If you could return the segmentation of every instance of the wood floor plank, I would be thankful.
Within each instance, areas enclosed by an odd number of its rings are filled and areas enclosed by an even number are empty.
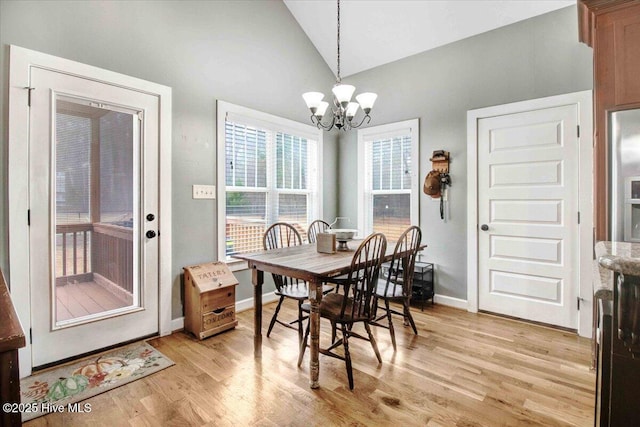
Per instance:
[[[395,425],[440,427],[547,426],[593,426],[595,374],[590,369],[590,341],[568,332],[484,314],[477,314],[438,305],[427,305],[424,312],[413,309],[419,336],[394,317],[398,350],[393,351],[388,329],[372,328],[384,362],[379,364],[368,342],[350,340],[356,389],[349,391],[344,361],[321,356],[320,389],[309,389],[308,351],[301,368],[297,366],[297,333],[277,325],[269,338],[263,337],[263,359],[255,360],[253,354],[253,311],[238,313],[239,325],[235,329],[202,341],[182,331],[148,342],[176,362],[175,366],[87,400],[93,406],[90,414],[53,414],[28,422],[25,426],[147,426],[170,425],[193,426],[280,426],[284,425],[379,426]],[[321,325],[321,346],[331,341],[328,324]],[[297,314],[295,305],[284,304],[282,316],[293,318]],[[276,305],[270,304],[264,307],[264,318],[269,319]]]

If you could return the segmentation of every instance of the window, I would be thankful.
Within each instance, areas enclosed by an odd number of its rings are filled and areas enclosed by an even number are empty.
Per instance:
[[[231,261],[230,255],[261,250],[263,233],[269,225],[281,221],[294,225],[304,240],[309,222],[322,217],[319,199],[321,180],[322,133],[317,128],[220,101],[218,105],[218,176],[219,258]]]
[[[358,130],[358,192],[359,196],[358,211],[358,226],[366,235],[375,232],[383,232],[389,240],[396,240],[406,228],[419,222],[419,159],[418,155],[419,137],[419,128],[418,119],[412,120]]]

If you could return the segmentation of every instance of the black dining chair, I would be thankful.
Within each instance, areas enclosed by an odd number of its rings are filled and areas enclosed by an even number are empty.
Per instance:
[[[383,363],[376,342],[369,325],[375,314],[374,307],[375,299],[373,295],[378,279],[381,265],[386,249],[386,237],[380,233],[376,233],[367,237],[356,250],[352,258],[350,270],[345,281],[341,283],[345,288],[345,294],[331,293],[323,297],[319,309],[321,318],[330,320],[332,327],[332,344],[326,349],[320,349],[320,353],[345,361],[350,390],[354,388],[351,355],[349,348],[349,338],[357,338],[369,341],[379,362]],[[310,328],[308,322],[300,350],[298,365],[300,367],[306,349]],[[362,335],[353,330],[353,326],[358,323],[363,323],[367,336]],[[332,351],[341,345],[344,349],[344,356]],[[306,303],[302,305],[303,312],[310,313],[310,304]],[[341,334],[340,340],[335,339],[338,326]]]
[[[307,239],[309,243],[316,243],[316,237],[318,233],[323,233],[330,228],[330,224],[322,220],[314,220],[309,226],[307,232]]]
[[[394,350],[396,350],[396,340],[391,314],[403,316],[404,325],[410,324],[415,334],[418,334],[415,323],[410,311],[410,305],[416,257],[420,247],[422,236],[421,228],[412,225],[402,233],[397,242],[387,272],[378,281],[374,294],[376,314],[379,307],[385,312],[380,316],[375,318],[370,324],[389,329]],[[402,303],[402,312],[391,307],[390,302]],[[380,307],[380,301],[384,301],[384,307]],[[386,324],[381,322],[386,319]]]
[[[268,338],[276,322],[284,326],[298,331],[299,345],[302,341],[303,335],[303,322],[306,317],[301,309],[301,305],[308,297],[308,285],[306,281],[276,274],[272,274],[273,279],[276,289],[275,294],[280,297],[274,313],[271,319],[267,333]],[[263,236],[263,246],[265,250],[302,245],[302,240],[299,233],[292,225],[282,222],[278,222],[270,226],[265,232]],[[284,322],[278,319],[278,315],[282,305],[286,297],[296,301],[298,306],[298,318],[289,322]],[[323,285],[323,293],[327,293],[332,291],[333,287],[327,285]]]

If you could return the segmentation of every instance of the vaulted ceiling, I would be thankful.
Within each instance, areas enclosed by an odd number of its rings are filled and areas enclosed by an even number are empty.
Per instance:
[[[343,77],[363,71],[490,30],[575,4],[575,0],[461,0],[449,1],[427,0],[341,0],[341,73]],[[284,2],[331,69],[336,73],[336,0],[284,0]]]

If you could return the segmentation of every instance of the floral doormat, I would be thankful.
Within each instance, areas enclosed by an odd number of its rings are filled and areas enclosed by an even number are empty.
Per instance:
[[[21,380],[21,403],[19,407],[23,422],[52,412],[86,412],[90,411],[90,406],[76,404],[80,401],[144,377],[173,365],[173,361],[145,342],[142,342],[108,351],[100,355],[95,355],[78,361],[41,372]]]

